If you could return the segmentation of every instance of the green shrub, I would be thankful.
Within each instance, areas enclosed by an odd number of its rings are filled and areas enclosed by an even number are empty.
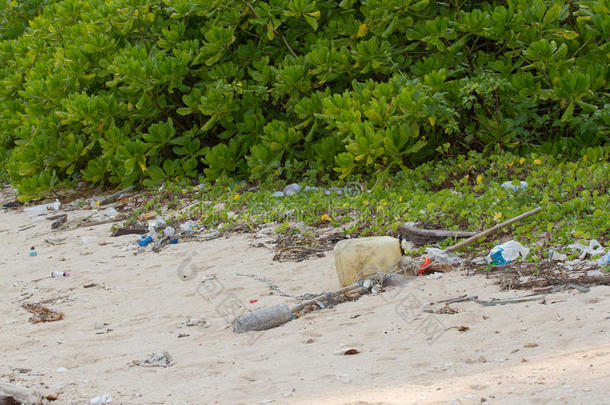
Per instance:
[[[610,98],[608,90],[608,40],[610,36],[610,8],[606,0],[531,0],[443,2],[400,0],[333,1],[279,0],[113,0],[5,1],[0,4],[0,159],[0,171],[7,173],[27,200],[80,178],[104,186],[140,183],[150,186],[169,180],[183,182],[204,172],[211,180],[231,175],[261,182],[278,175],[291,180],[306,173],[317,178],[367,175],[382,183],[392,173],[435,159],[475,150],[487,153],[503,151],[560,153],[576,159],[584,149],[606,144],[610,136]]]

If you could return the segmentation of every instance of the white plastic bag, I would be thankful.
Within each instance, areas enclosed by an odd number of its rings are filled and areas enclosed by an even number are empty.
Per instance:
[[[594,239],[590,241],[588,246],[581,243],[568,245],[567,248],[573,250],[577,250],[581,252],[579,256],[580,259],[585,259],[587,255],[601,255],[605,254],[605,250],[600,244],[597,240]]]
[[[530,249],[525,247],[518,242],[511,240],[503,243],[494,247],[487,256],[486,259],[487,263],[490,264],[502,265],[507,264],[521,256],[525,258],[529,253]]]

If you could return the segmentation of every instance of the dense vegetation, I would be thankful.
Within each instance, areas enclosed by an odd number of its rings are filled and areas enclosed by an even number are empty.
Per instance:
[[[610,132],[610,96],[608,89],[610,10],[609,0],[511,0],[507,1],[351,0],[251,0],[0,0],[0,171],[9,176],[25,198],[38,197],[59,186],[82,179],[101,186],[141,183],[151,186],[166,181],[185,182],[203,172],[211,180],[227,176],[259,181],[278,176],[287,179],[305,176],[315,181],[364,176],[384,183],[391,173],[434,159],[452,157],[473,150],[485,153],[549,153],[607,161]]]

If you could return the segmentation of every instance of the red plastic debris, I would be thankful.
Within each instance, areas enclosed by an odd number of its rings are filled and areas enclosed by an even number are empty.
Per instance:
[[[259,300],[256,299],[251,300],[249,301],[251,305],[252,304],[255,303]]]
[[[417,271],[418,275],[419,274],[425,273],[424,272],[431,263],[431,261],[428,257],[424,257],[424,262]]]

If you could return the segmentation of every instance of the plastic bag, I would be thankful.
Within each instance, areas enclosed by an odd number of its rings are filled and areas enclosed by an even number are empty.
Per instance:
[[[529,254],[530,249],[525,247],[518,242],[511,240],[503,243],[494,247],[487,256],[486,260],[488,264],[504,265],[509,263],[521,256],[525,258]]]

